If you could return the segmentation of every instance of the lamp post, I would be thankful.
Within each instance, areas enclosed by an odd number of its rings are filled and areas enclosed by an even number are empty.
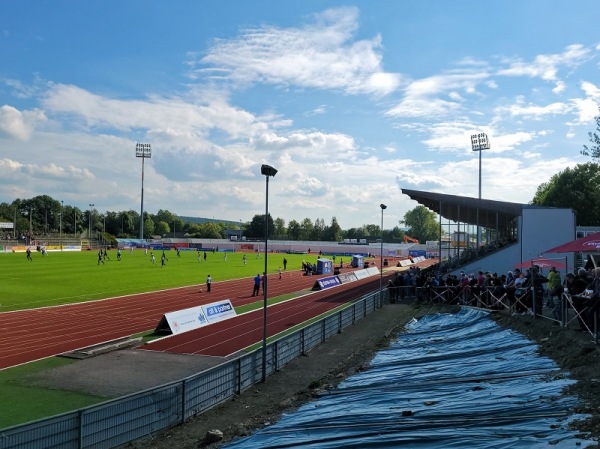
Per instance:
[[[142,172],[141,195],[141,201],[140,224],[140,239],[143,239],[143,228],[144,222],[143,213],[144,187],[144,162],[145,158],[151,158],[151,144],[146,144],[136,143],[136,157],[142,158]]]
[[[383,274],[383,211],[388,207],[384,204],[380,204],[381,212],[381,238],[380,261],[380,292],[379,297],[380,303],[380,307],[382,307],[383,303],[383,298],[382,294],[383,290],[382,280]]]
[[[89,204],[90,210],[88,218],[89,222],[88,233],[88,238],[92,239],[91,238],[92,222],[92,209],[94,206],[93,202]]]
[[[262,354],[262,382],[266,382],[266,353],[267,331],[267,300],[268,296],[267,289],[268,285],[267,276],[268,264],[267,266],[268,252],[268,205],[268,195],[269,177],[274,177],[277,173],[276,169],[268,165],[261,165],[261,174],[265,176],[266,180],[265,223],[265,239],[264,256],[265,260],[264,265],[264,281],[263,292],[264,296],[263,301],[263,331]]]
[[[77,211],[78,210],[74,209],[74,234],[76,238],[77,232]]]
[[[479,180],[478,199],[481,200],[482,171],[482,160],[481,151],[486,149],[490,149],[490,145],[488,137],[485,133],[471,134],[472,151],[479,151]],[[478,205],[476,214],[477,228],[477,256],[479,256],[480,244],[481,237],[479,221],[479,205]]]
[[[239,238],[240,242],[242,239],[242,219],[239,219],[240,223],[240,227]]]

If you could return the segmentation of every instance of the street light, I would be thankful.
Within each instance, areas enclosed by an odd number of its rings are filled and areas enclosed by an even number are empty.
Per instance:
[[[380,261],[380,292],[379,296],[380,302],[380,308],[383,304],[383,298],[382,294],[383,290],[382,288],[383,266],[383,211],[388,207],[384,204],[380,204],[381,212],[381,238]]]
[[[239,238],[240,242],[242,239],[242,219],[239,219],[240,223],[240,227]]]
[[[88,233],[88,238],[92,239],[91,238],[92,220],[92,209],[94,206],[93,202],[89,204],[90,210],[88,218],[89,222]]]
[[[143,239],[143,226],[144,222],[143,213],[144,187],[144,162],[145,158],[151,158],[151,144],[146,144],[136,143],[136,157],[142,157],[142,173],[141,196],[141,201],[140,224],[140,239]]]
[[[490,145],[488,137],[485,133],[471,134],[472,151],[479,151],[479,182],[478,199],[481,200],[482,171],[482,162],[481,151],[486,149],[490,149]],[[477,256],[479,256],[480,243],[481,237],[479,221],[479,203],[476,211],[477,229]]]
[[[266,353],[267,331],[267,300],[268,296],[267,291],[267,272],[268,268],[267,264],[268,252],[268,195],[269,177],[274,177],[277,173],[276,169],[268,165],[261,165],[261,174],[265,176],[266,180],[265,223],[265,240],[264,255],[265,259],[264,266],[264,281],[263,292],[264,296],[263,305],[263,332],[262,355],[262,382],[266,382]]]

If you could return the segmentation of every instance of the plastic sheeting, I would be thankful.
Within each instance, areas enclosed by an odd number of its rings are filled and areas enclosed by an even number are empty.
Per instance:
[[[437,314],[410,321],[405,332],[387,348],[376,355],[369,369],[347,379],[336,388],[290,414],[284,415],[280,421],[252,435],[225,446],[229,449],[312,448],[436,448],[586,448],[595,442],[578,438],[568,427],[569,422],[585,417],[573,413],[578,399],[570,396],[560,396],[563,389],[574,381],[561,374],[553,361],[538,354],[536,345],[521,335],[498,326],[484,311],[465,308],[456,314]]]

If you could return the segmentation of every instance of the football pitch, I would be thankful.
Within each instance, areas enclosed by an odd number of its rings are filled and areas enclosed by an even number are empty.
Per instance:
[[[31,253],[32,260],[27,260],[26,253],[0,253],[1,292],[0,299],[0,312],[68,304],[154,291],[204,284],[209,273],[214,283],[230,279],[251,278],[265,271],[265,255],[261,253],[259,258],[255,253],[233,252],[206,252],[206,261],[203,252],[189,251],[180,251],[180,257],[174,250],[164,251],[167,259],[164,266],[161,262],[162,250],[154,251],[155,263],[151,263],[151,252],[138,249],[131,251],[121,250],[121,260],[117,261],[117,250],[109,250],[107,258],[99,262],[98,251],[64,252],[50,252],[44,255],[38,252]],[[315,264],[318,256],[305,254],[269,253],[267,259],[267,274],[278,273],[279,268],[283,269],[283,258],[287,259],[287,271],[301,270],[303,261]]]

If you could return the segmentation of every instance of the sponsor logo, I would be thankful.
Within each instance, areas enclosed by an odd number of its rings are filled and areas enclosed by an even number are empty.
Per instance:
[[[224,304],[220,304],[212,306],[211,306],[206,309],[209,316],[215,315],[231,311],[232,309],[231,305],[227,303],[222,303]]]

